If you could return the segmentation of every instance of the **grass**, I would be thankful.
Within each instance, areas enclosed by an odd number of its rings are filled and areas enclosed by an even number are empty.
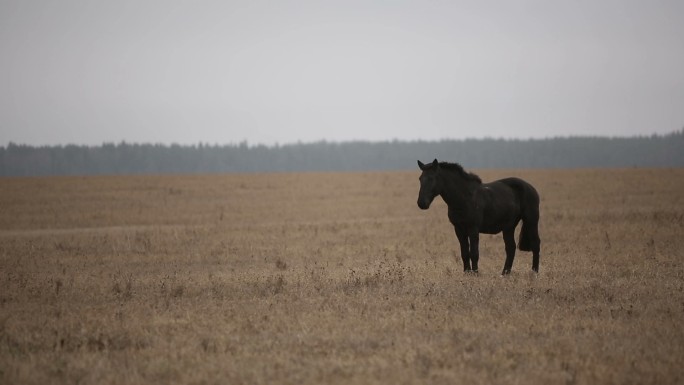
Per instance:
[[[361,383],[583,384],[592,383],[681,383],[684,379],[684,329],[680,326],[684,315],[684,170],[544,170],[479,171],[484,181],[515,174],[535,184],[542,197],[542,254],[540,275],[530,273],[531,253],[518,253],[511,277],[499,276],[505,258],[501,236],[481,236],[480,275],[463,275],[455,236],[446,217],[446,206],[438,199],[427,213],[417,209],[418,172],[58,178],[3,178],[0,189],[0,383]]]

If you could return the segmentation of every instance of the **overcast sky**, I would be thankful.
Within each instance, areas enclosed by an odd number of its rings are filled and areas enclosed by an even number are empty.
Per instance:
[[[613,1],[220,1],[138,0],[132,1],[0,0],[0,144],[100,144],[104,142],[203,143],[282,143],[319,141],[467,138],[536,138],[577,135],[628,136],[671,132],[684,127],[684,1],[617,0]]]

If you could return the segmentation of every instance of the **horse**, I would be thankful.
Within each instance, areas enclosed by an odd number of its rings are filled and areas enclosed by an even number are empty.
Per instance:
[[[503,232],[506,256],[502,275],[510,274],[515,256],[516,246],[514,234],[516,226],[522,220],[522,226],[517,245],[521,251],[529,251],[533,252],[532,269],[536,274],[539,270],[540,242],[538,229],[539,217],[539,194],[533,186],[524,180],[513,177],[502,179],[489,183],[483,183],[479,176],[465,171],[459,163],[438,162],[436,158],[432,163],[425,165],[418,159],[418,166],[422,172],[419,178],[420,188],[417,203],[420,209],[427,210],[436,196],[441,196],[448,206],[448,217],[455,230],[459,244],[465,273],[477,273],[479,257],[479,233],[496,234]]]

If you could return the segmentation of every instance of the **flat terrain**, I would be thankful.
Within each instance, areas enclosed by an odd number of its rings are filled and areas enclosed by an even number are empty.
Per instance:
[[[514,174],[531,182],[541,194],[541,272],[531,273],[531,253],[518,252],[511,276],[500,277],[505,254],[501,236],[481,236],[480,275],[464,275],[455,237],[440,197],[427,212],[416,208],[419,172],[181,176],[0,178],[0,384],[88,383],[299,384],[305,383],[558,384],[666,384],[684,381],[684,169],[626,169],[622,170],[475,171],[486,181]]]

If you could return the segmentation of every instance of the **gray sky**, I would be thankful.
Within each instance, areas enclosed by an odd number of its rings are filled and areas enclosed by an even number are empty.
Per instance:
[[[580,135],[622,136],[670,132],[684,127],[684,1],[617,0],[561,1],[142,1],[0,0],[0,144],[99,144],[103,142],[204,143],[282,143],[322,140],[453,139],[491,137],[520,138]]]

